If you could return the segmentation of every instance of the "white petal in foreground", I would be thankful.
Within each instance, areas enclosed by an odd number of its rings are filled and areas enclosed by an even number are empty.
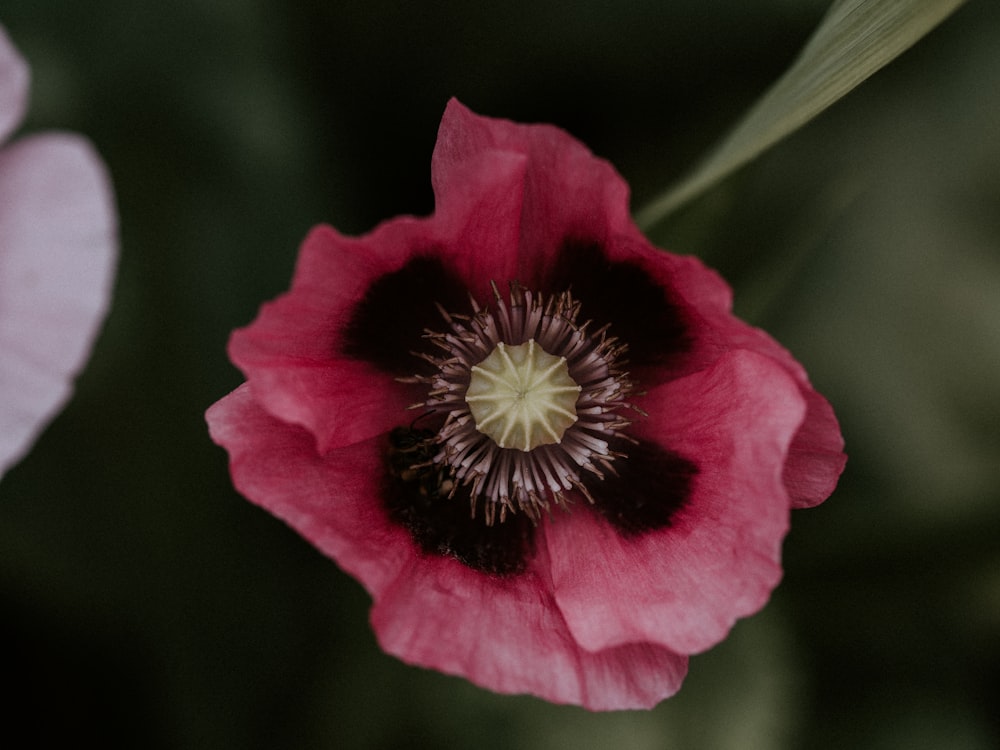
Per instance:
[[[28,66],[8,38],[2,26],[0,26],[0,145],[4,142],[23,117],[27,104],[30,76]]]
[[[71,392],[71,382],[84,364],[108,307],[117,251],[117,231],[113,195],[103,163],[86,140],[69,134],[44,134],[23,139],[0,150],[0,476],[26,452],[37,435],[65,403]]]

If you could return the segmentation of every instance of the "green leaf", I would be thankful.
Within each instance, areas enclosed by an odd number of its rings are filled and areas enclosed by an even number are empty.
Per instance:
[[[713,151],[687,177],[637,212],[637,223],[648,230],[685,203],[700,194],[820,113],[918,41],[962,4],[965,0],[836,0],[796,60],[786,72],[758,101]]]

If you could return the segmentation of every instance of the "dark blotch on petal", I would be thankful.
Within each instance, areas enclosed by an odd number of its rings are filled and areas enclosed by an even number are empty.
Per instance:
[[[426,554],[451,556],[476,571],[497,576],[512,576],[522,572],[533,549],[534,525],[523,513],[510,515],[503,521],[488,527],[480,514],[475,518],[471,517],[469,488],[459,488],[451,499],[447,496],[449,486],[442,487],[442,482],[447,481],[447,473],[436,466],[412,468],[416,464],[429,460],[433,449],[425,442],[434,435],[433,431],[398,428],[391,433],[383,495],[383,502],[391,519],[408,530],[417,546]]]
[[[420,361],[410,353],[428,347],[421,337],[426,329],[436,330],[442,328],[442,318],[435,303],[450,311],[466,309],[469,305],[464,286],[439,258],[424,254],[413,258],[399,270],[382,276],[373,283],[355,309],[344,333],[342,351],[346,356],[367,361],[384,371],[397,376],[411,375],[420,368]]]
[[[611,324],[610,333],[628,344],[627,360],[635,367],[668,363],[691,348],[692,342],[682,303],[671,298],[671,292],[658,284],[638,264],[608,261],[600,243],[568,238],[558,253],[555,267],[549,279],[549,291],[556,292],[571,289],[575,298],[581,302],[581,320],[591,319],[599,325]]]
[[[635,536],[669,526],[674,516],[688,501],[698,469],[696,465],[682,456],[648,441],[641,441],[637,444],[625,444],[611,447],[627,454],[627,458],[616,460],[613,465],[618,476],[607,474],[603,481],[595,478],[583,480],[595,500],[595,510],[605,517],[623,536]]]

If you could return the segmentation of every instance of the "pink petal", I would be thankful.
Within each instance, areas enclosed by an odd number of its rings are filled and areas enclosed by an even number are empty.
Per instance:
[[[792,508],[812,507],[824,501],[833,491],[848,459],[843,451],[844,442],[838,422],[828,401],[813,389],[805,369],[785,348],[764,331],[749,325],[729,314],[703,306],[700,311],[705,316],[712,332],[705,340],[712,339],[706,350],[714,349],[721,352],[742,348],[760,353],[779,363],[795,380],[807,407],[806,415],[790,447],[785,474],[786,485],[790,493]]]
[[[234,333],[230,343],[229,356],[248,378],[260,404],[278,418],[306,427],[316,436],[321,453],[383,433],[407,420],[406,407],[425,396],[425,391],[402,386],[391,376],[341,354],[344,334],[358,305],[374,282],[420,255],[433,254],[448,263],[451,270],[485,301],[491,293],[489,281],[509,279],[517,254],[517,230],[523,179],[523,157],[495,154],[462,165],[470,188],[447,203],[430,219],[399,218],[382,224],[365,237],[348,238],[325,226],[314,229],[303,244],[291,291],[263,308],[253,324]],[[435,289],[427,289],[428,300],[434,301]],[[395,311],[405,317],[406,309]]]
[[[30,73],[27,65],[6,34],[4,28],[0,25],[0,145],[6,140],[23,118],[28,99]]]
[[[407,406],[420,397],[366,363],[340,356],[341,338],[353,310],[375,278],[401,267],[417,244],[415,239],[426,233],[418,220],[404,219],[383,226],[367,239],[345,238],[329,227],[318,227],[309,234],[302,247],[291,292],[264,306],[256,320],[249,326],[233,333],[229,349],[231,359],[247,376],[259,405],[281,420],[305,427],[315,435],[321,453],[384,433],[404,420]]]
[[[646,258],[650,268],[659,270],[654,272],[662,284],[678,289],[689,299],[696,302],[700,308],[706,306],[721,312],[730,313],[733,301],[732,289],[726,281],[714,270],[704,265],[702,261],[696,257],[672,254],[652,246],[646,241],[624,246],[629,253]]]
[[[24,454],[36,436],[69,398],[72,379],[83,366],[108,307],[116,253],[116,222],[111,189],[103,164],[88,142],[74,136],[52,134],[24,139],[0,151],[0,378],[0,474]]]
[[[507,693],[532,693],[556,702],[579,703],[596,710],[649,707],[677,691],[686,672],[687,658],[655,645],[634,644],[590,654],[575,643],[539,573],[530,571],[511,580],[485,576],[450,558],[424,556],[415,548],[407,532],[389,522],[379,503],[380,479],[383,468],[377,441],[356,444],[319,456],[309,432],[276,419],[255,404],[250,388],[245,384],[209,408],[206,417],[213,440],[229,452],[233,483],[242,494],[283,520],[361,581],[376,601],[371,619],[383,648],[410,663],[465,676],[484,687]]]
[[[669,528],[626,539],[592,514],[581,511],[558,517],[545,528],[556,598],[574,636],[585,648],[595,651],[630,642],[651,642],[683,654],[705,650],[723,639],[737,618],[759,611],[780,578],[780,545],[788,526],[789,500],[781,478],[789,444],[803,417],[806,406],[793,379],[774,361],[752,352],[737,351],[722,357],[713,368],[654,389],[640,404],[650,417],[637,423],[637,432],[695,461],[699,468],[692,494]]]
[[[538,286],[554,253],[567,237],[582,237],[601,242],[616,232],[639,236],[629,214],[629,190],[627,184],[609,163],[594,156],[585,146],[562,130],[549,125],[523,125],[506,120],[480,117],[454,99],[449,102],[442,120],[432,161],[432,183],[439,202],[461,194],[469,188],[466,165],[498,152],[526,157],[519,245],[521,250],[518,271],[514,276],[529,286]]]
[[[807,404],[807,415],[793,440],[785,467],[784,480],[790,494],[793,508],[813,507],[821,503],[832,494],[846,465],[847,457],[843,452],[844,442],[838,422],[831,406],[824,397],[814,391],[806,384],[799,385]]]
[[[804,369],[791,354],[767,333],[732,316],[732,293],[727,283],[714,271],[703,265],[698,259],[670,254],[656,249],[644,241],[637,242],[622,238],[608,246],[609,257],[614,261],[638,263],[664,287],[676,290],[688,304],[694,342],[692,350],[685,354],[683,370],[636,371],[635,376],[647,387],[662,383],[667,379],[708,367],[728,352],[738,349],[756,351],[773,359],[795,378],[807,406],[807,413],[789,451],[785,477],[793,507],[799,508],[815,506],[825,500],[833,491],[848,459],[843,452],[844,444],[839,425],[828,402],[814,390]]]
[[[212,439],[229,452],[231,473],[235,487],[246,497],[286,522],[323,552],[338,561],[345,570],[358,578],[373,593],[380,591],[399,576],[399,569],[409,562],[414,552],[406,531],[390,525],[378,501],[383,467],[377,441],[372,440],[318,455],[310,432],[272,417],[256,403],[246,383],[214,405],[205,413]]]
[[[465,282],[467,287],[481,303],[493,298],[489,281],[495,281],[502,290],[506,288],[507,281],[518,277],[519,239],[524,191],[524,177],[526,162],[523,155],[494,151],[473,156],[452,166],[451,175],[463,184],[463,189],[436,193],[436,204],[433,219],[436,234],[441,240],[440,254]]]
[[[477,684],[500,693],[530,693],[556,703],[580,704],[594,711],[650,707],[679,690],[687,668],[687,658],[653,644],[629,644],[592,653],[581,648],[572,637],[543,580],[532,572],[508,580],[481,575],[450,559],[419,558],[405,568],[393,586],[377,597],[371,620],[383,649],[409,663],[465,677]]]

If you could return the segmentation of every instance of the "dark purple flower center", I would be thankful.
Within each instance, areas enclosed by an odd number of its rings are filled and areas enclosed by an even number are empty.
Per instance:
[[[509,576],[522,571],[533,550],[535,528],[546,511],[582,500],[626,537],[668,526],[689,497],[697,467],[687,459],[656,444],[629,436],[630,414],[639,413],[628,401],[634,386],[624,366],[626,349],[634,366],[670,370],[691,344],[685,313],[637,264],[607,261],[599,245],[571,241],[558,253],[544,290],[528,290],[513,281],[506,299],[495,288],[492,303],[485,307],[473,300],[469,315],[456,312],[468,305],[469,294],[431,248],[399,270],[377,280],[357,307],[344,335],[343,352],[426,389],[414,415],[389,435],[382,500],[390,517],[408,530],[416,544],[427,554],[450,555],[477,571]]]
[[[444,421],[433,439],[430,462],[444,470],[450,484],[448,495],[453,498],[459,487],[468,487],[472,517],[480,506],[487,526],[518,511],[537,521],[552,504],[567,505],[566,493],[574,489],[594,502],[581,477],[586,472],[602,480],[622,453],[610,448],[611,441],[620,441],[630,421],[622,415],[632,386],[622,362],[626,347],[609,334],[606,326],[589,332],[590,323],[577,324],[580,306],[567,291],[548,298],[512,282],[508,301],[494,288],[494,305],[485,309],[474,302],[472,316],[460,316],[441,311],[449,330],[424,334],[439,352],[419,355],[434,366],[434,373],[408,379],[428,386],[428,397],[419,407]]]

